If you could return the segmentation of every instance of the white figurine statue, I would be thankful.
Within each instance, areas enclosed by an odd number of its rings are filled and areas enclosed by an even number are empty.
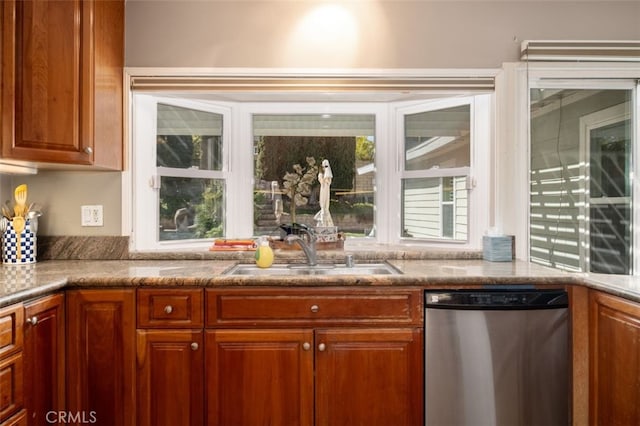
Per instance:
[[[314,217],[317,222],[317,226],[329,227],[334,226],[329,209],[330,203],[330,188],[333,176],[331,168],[328,160],[324,159],[321,164],[321,170],[318,175],[318,180],[320,184],[319,204],[321,209]]]

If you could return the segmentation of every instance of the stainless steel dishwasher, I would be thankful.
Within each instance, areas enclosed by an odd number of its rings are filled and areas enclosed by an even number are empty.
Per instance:
[[[491,290],[425,291],[425,421],[428,426],[496,425],[501,426],[528,425],[569,425],[569,354],[568,297],[565,291],[525,289]]]

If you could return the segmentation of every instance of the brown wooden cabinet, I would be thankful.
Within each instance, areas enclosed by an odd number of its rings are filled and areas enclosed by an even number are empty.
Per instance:
[[[101,1],[97,0],[68,1],[34,0],[27,1],[4,0],[1,5],[2,22],[1,47],[2,56],[1,131],[3,159],[50,163],[62,163],[118,170],[122,169],[123,135],[123,104],[122,87],[124,55],[124,0]]]
[[[207,290],[206,368],[207,418],[209,425],[250,425],[259,424],[282,425],[298,424],[303,425],[415,425],[423,423],[423,316],[422,293],[419,289],[346,289],[342,288],[302,289],[247,289]]]
[[[16,418],[20,418],[24,412],[24,384],[23,373],[24,369],[23,346],[23,326],[24,312],[22,303],[18,303],[4,308],[0,308],[0,424],[9,423],[14,423]]]
[[[207,424],[212,425],[260,425],[258,424],[312,426],[314,421],[313,363],[314,359],[313,338],[313,331],[306,329],[265,329],[257,330],[239,329],[206,330],[206,358]]]
[[[67,410],[72,413],[80,413],[84,419],[95,420],[92,424],[111,426],[136,426],[136,374],[135,345],[136,341],[135,320],[135,290],[101,289],[99,290],[73,290],[66,293],[67,340],[66,344],[67,368]]]
[[[590,334],[589,338],[590,352],[590,425],[636,425],[640,424],[640,356],[640,304],[628,301],[618,297],[592,290],[589,297],[590,311]]]
[[[182,425],[201,426],[204,422],[204,389],[203,294],[203,289],[139,289],[137,295],[137,409],[139,426],[169,426]]]
[[[27,409],[27,424],[32,425],[51,425],[51,415],[47,420],[47,413],[64,411],[64,403],[65,365],[64,351],[65,335],[64,308],[64,294],[55,294],[25,304],[24,351],[25,367],[24,371],[25,393],[25,405]]]

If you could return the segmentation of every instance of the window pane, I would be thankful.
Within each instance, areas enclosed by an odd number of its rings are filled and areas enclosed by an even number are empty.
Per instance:
[[[330,220],[338,231],[350,236],[374,236],[375,170],[375,120],[373,115],[348,114],[293,114],[289,115],[254,115],[253,120],[255,165],[254,220],[254,235],[279,234],[279,224],[300,223],[312,227],[322,224],[319,173],[327,170],[322,167],[322,160],[328,160],[332,176],[329,191],[329,208]],[[292,202],[290,187],[295,188],[297,202]]]
[[[222,115],[214,113],[163,104],[158,104],[157,111],[157,166],[186,169],[191,168],[203,170],[222,170]]]
[[[159,206],[160,241],[173,240],[198,239],[214,238],[224,235],[224,205],[225,193],[224,180],[162,176],[161,182]]]
[[[437,168],[470,167],[470,104],[450,108],[407,115],[405,117],[405,170],[424,170]]]
[[[568,270],[620,274],[631,274],[632,186],[631,172],[633,142],[631,117],[632,103],[632,90],[566,89],[531,89],[531,168],[530,211],[530,252],[532,261]]]
[[[468,192],[465,188],[465,176],[458,177],[430,178],[422,178],[402,179],[402,237],[410,238],[444,239],[466,241],[467,237],[467,209],[468,205],[467,200]]]

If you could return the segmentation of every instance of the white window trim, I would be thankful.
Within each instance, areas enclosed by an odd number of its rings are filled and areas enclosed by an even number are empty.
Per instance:
[[[494,158],[495,170],[493,200],[495,207],[495,222],[492,221],[491,226],[508,235],[515,235],[516,259],[528,261],[530,256],[529,243],[529,178],[530,172],[529,89],[554,80],[558,83],[562,81],[566,88],[574,87],[587,88],[582,84],[589,80],[595,85],[603,79],[640,79],[640,65],[627,63],[600,63],[538,62],[534,63],[516,62],[503,64],[502,69],[496,76],[496,128]],[[640,256],[634,256],[634,271],[640,271]],[[638,176],[634,176],[634,200],[638,195]],[[634,222],[640,224],[640,209],[634,209]],[[636,118],[635,135],[634,140],[638,141],[639,125]],[[639,241],[640,234],[634,234],[634,240]],[[637,143],[635,149],[640,150]],[[636,152],[634,157],[639,158]]]
[[[136,76],[214,75],[223,76],[274,76],[305,77],[325,76],[426,78],[447,76],[453,78],[495,78],[500,70],[492,69],[308,69],[184,68],[125,68],[124,79],[125,94],[124,105],[129,117],[125,125],[125,133],[128,137],[125,152],[125,169],[122,175],[122,235],[130,235],[130,251],[159,251],[158,246],[146,247],[137,243],[138,237],[135,233],[135,200],[133,164],[135,160],[133,153],[134,128],[133,93],[131,89],[132,78]],[[376,241],[386,243],[400,243],[398,226],[391,226],[399,220],[398,203],[399,185],[397,165],[401,156],[392,140],[398,136],[395,120],[376,120],[376,180],[375,184],[376,198]],[[473,214],[473,223],[469,223],[469,238],[467,244],[451,246],[451,241],[427,242],[429,247],[441,246],[450,248],[481,249],[481,235],[492,220],[494,207],[491,198],[492,166],[488,166],[484,174],[470,178],[476,196],[480,202],[469,201],[470,212],[474,204],[484,205],[488,208],[479,208],[480,215]],[[484,105],[486,125],[482,124],[472,133],[486,135],[486,144],[481,151],[472,153],[478,164],[493,165],[492,150],[492,126],[489,120],[493,120],[493,94],[476,98]],[[223,132],[225,137],[236,135],[233,140],[239,149],[252,148],[253,135],[248,135],[250,127],[250,116],[241,108],[233,108],[231,112],[231,126]],[[251,186],[246,197],[230,197],[226,205],[227,218],[241,211],[253,211],[252,189],[253,181],[253,176],[248,180],[230,179],[227,183],[227,192],[237,194]],[[227,154],[228,171],[253,169],[252,156],[237,155],[237,149]],[[239,222],[226,222],[226,232],[228,237],[252,235],[246,230],[253,227],[252,221]],[[397,105],[410,103],[397,103],[373,104],[368,102],[363,104],[376,110],[385,111],[386,117],[391,117]],[[208,243],[203,243],[199,246],[174,244],[167,250],[184,249],[199,250]],[[397,166],[379,167],[380,162],[394,161]],[[449,99],[454,94],[443,94]],[[385,139],[390,143],[380,143]],[[483,120],[473,120],[477,123]]]
[[[401,203],[401,183],[404,178],[459,176],[466,176],[469,183],[468,227],[467,240],[429,239],[402,238],[400,226],[395,226],[389,240],[395,244],[422,244],[430,247],[476,249],[481,249],[481,237],[489,228],[492,208],[489,207],[490,200],[492,164],[491,147],[492,134],[491,130],[492,114],[492,95],[474,95],[476,96],[442,99],[418,103],[392,105],[395,115],[395,143],[393,156],[396,160],[393,180],[395,187],[396,199],[391,203],[394,207],[392,214],[398,224],[401,223],[402,208]],[[404,171],[404,115],[470,104],[471,147],[469,167],[463,167],[432,170]]]
[[[231,169],[229,162],[229,142],[232,138],[231,130],[229,126],[231,109],[218,102],[214,105],[204,102],[142,94],[137,94],[132,99],[133,112],[139,126],[132,126],[134,141],[147,141],[131,147],[131,160],[136,162],[136,169],[131,171],[132,199],[132,230],[130,243],[134,249],[139,251],[148,250],[159,251],[183,249],[200,249],[210,247],[212,239],[158,241],[158,232],[159,228],[157,211],[159,192],[157,188],[161,176],[177,176],[199,178],[221,179],[228,183]],[[157,111],[156,105],[160,103],[167,104],[221,114],[223,118],[222,126],[223,152],[222,170],[216,171],[156,167],[156,141],[147,139],[156,135]],[[140,213],[151,210],[150,214],[144,215]],[[136,161],[137,158],[145,158],[146,161]],[[230,190],[225,184],[225,192]],[[165,170],[166,174],[157,172]],[[229,213],[225,209],[225,217]]]

